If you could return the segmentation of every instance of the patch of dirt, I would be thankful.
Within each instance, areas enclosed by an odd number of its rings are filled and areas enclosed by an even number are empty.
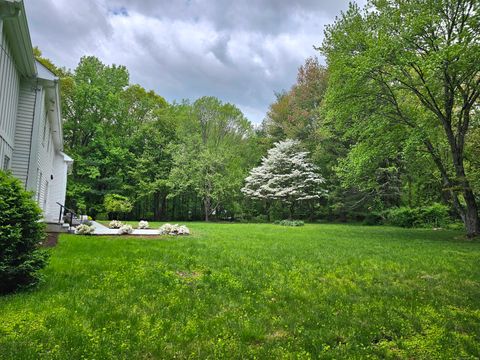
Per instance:
[[[198,279],[203,276],[203,274],[199,272],[194,271],[190,272],[182,271],[177,271],[176,273],[180,278],[187,279],[195,280]]]
[[[435,275],[425,274],[419,277],[421,278],[421,279],[429,281],[436,280],[439,278],[439,275]]]
[[[47,247],[47,248],[56,246],[58,242],[58,239],[59,233],[47,233],[47,235],[45,239],[42,244],[42,247]]]
[[[270,340],[282,339],[288,336],[288,333],[284,330],[280,329],[268,335],[267,334],[267,339]]]

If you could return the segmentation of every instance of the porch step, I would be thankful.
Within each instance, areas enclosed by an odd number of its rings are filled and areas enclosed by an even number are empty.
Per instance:
[[[63,223],[46,223],[46,232],[49,233],[67,233],[69,230],[69,224]]]

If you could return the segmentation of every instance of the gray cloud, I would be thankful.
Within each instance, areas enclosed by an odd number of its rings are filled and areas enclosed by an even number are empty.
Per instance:
[[[240,1],[204,0],[169,1],[143,0],[132,1],[120,0],[86,0],[73,4],[68,0],[25,0],[25,4],[33,43],[58,65],[74,68],[82,55],[96,55],[104,62],[126,65],[129,70],[132,82],[156,91],[170,101],[188,98],[193,100],[204,95],[212,95],[239,106],[250,120],[257,123],[261,121],[274,97],[274,92],[289,88],[294,83],[298,67],[303,63],[306,57],[318,55],[312,46],[321,44],[324,26],[349,5],[347,0],[330,1],[304,0],[291,1],[279,0]]]

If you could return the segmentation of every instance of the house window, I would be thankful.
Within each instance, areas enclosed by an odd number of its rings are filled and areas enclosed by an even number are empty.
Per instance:
[[[3,170],[6,171],[9,169],[10,165],[10,159],[6,154],[4,157]]]

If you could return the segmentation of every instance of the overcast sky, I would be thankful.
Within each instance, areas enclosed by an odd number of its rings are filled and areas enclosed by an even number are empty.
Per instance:
[[[348,6],[348,0],[253,0],[247,1],[205,0],[24,0],[33,44],[40,47],[44,55],[58,65],[74,69],[82,55],[96,55],[104,63],[126,65],[130,74],[130,81],[154,90],[169,101],[188,99],[194,100],[205,95],[213,95],[224,101],[236,104],[252,122],[259,123],[264,117],[270,103],[274,102],[274,92],[289,89],[295,81],[297,70],[307,57],[318,54],[312,47],[322,43],[324,25],[331,23],[338,14]]]

